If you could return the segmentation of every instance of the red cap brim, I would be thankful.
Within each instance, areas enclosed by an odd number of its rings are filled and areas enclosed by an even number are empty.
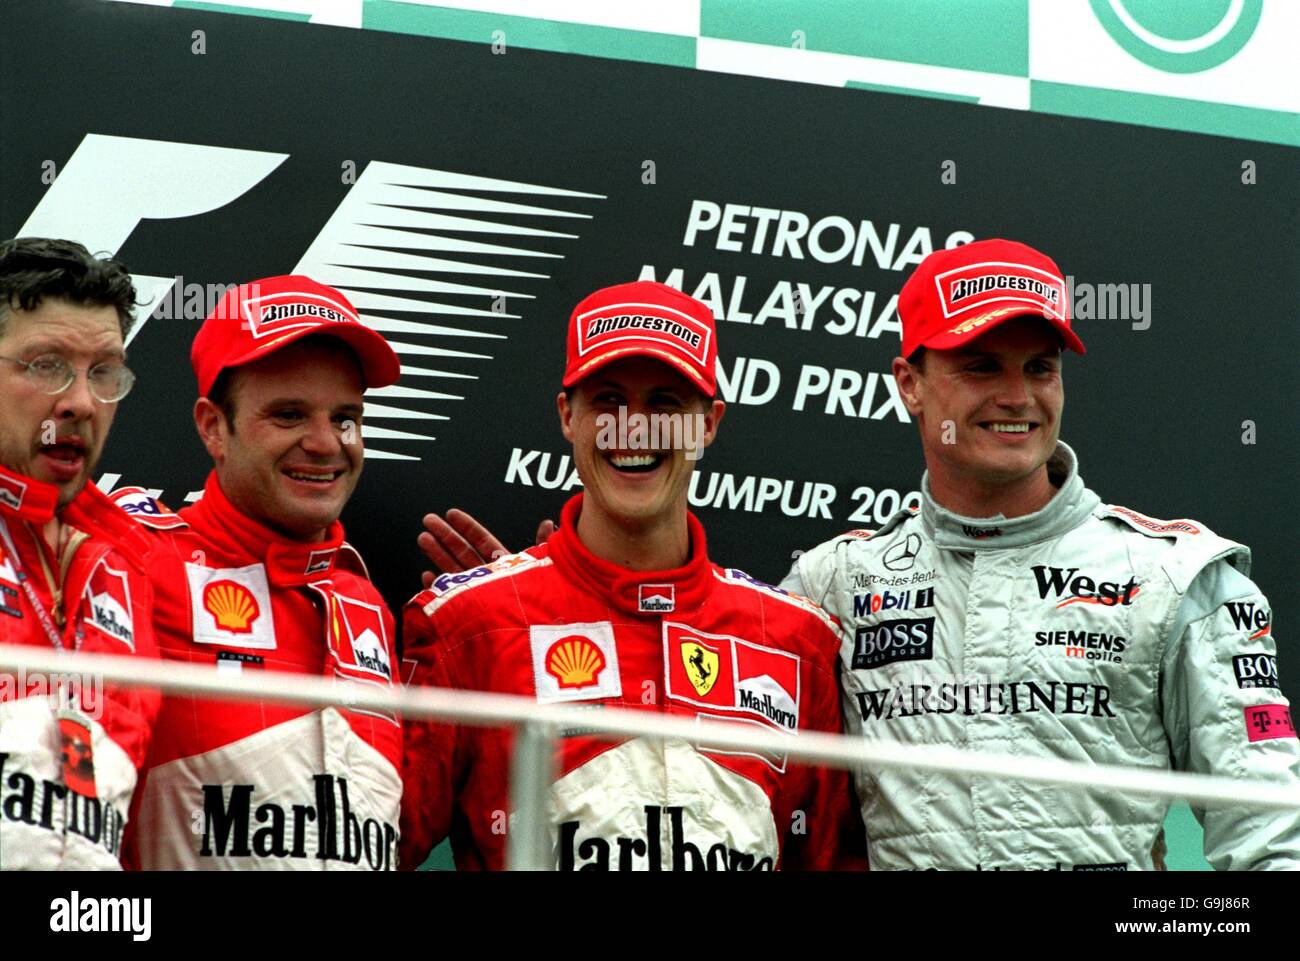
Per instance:
[[[1081,355],[1086,353],[1086,348],[1068,324],[1058,318],[1035,311],[1026,311],[1016,306],[1001,306],[982,313],[975,313],[959,322],[958,332],[946,331],[931,336],[918,346],[939,350],[949,350],[965,345],[1008,321],[1022,317],[1029,317],[1041,320],[1050,325],[1062,338],[1065,347]]]

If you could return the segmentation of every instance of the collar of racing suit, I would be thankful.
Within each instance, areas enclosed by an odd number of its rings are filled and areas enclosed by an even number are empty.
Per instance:
[[[7,519],[15,519],[42,526],[49,523],[53,517],[57,506],[58,492],[57,486],[35,480],[0,466],[0,515]]]
[[[581,493],[571,498],[564,507],[559,527],[546,542],[548,556],[567,582],[583,588],[622,613],[642,617],[654,617],[669,612],[677,614],[696,609],[706,601],[714,585],[713,567],[708,558],[704,528],[692,512],[687,514],[691,554],[686,564],[674,569],[655,571],[633,571],[597,557],[579,539],[576,528],[583,500]],[[666,609],[653,599],[665,597],[671,606]],[[656,605],[655,609],[642,606],[643,602]]]
[[[318,542],[296,541],[277,533],[253,520],[233,506],[222,491],[214,470],[206,481],[203,496],[197,503],[179,511],[179,515],[203,540],[235,561],[264,564],[271,585],[279,587],[298,587],[330,577],[344,536],[343,526],[337,519],[327,530],[325,540]]]
[[[74,548],[88,534],[112,543],[121,556],[140,567],[151,546],[150,539],[134,520],[112,502],[92,483],[88,482],[75,499],[60,511],[58,507],[59,490],[56,485],[42,482],[0,466],[0,518],[28,522],[38,533],[58,512],[63,523],[83,537],[68,539]]]
[[[927,470],[922,480],[921,519],[934,544],[941,549],[967,551],[1021,547],[1058,537],[1082,523],[1100,501],[1098,496],[1086,488],[1077,470],[1077,459],[1072,449],[1060,441],[1047,463],[1050,477],[1058,489],[1050,501],[1038,512],[1011,519],[1000,514],[984,518],[965,517],[947,510],[933,500]]]

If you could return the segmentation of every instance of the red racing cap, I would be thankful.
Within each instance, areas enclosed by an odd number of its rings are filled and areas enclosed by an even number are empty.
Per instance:
[[[703,303],[667,285],[650,281],[640,281],[603,288],[583,299],[572,312],[567,339],[567,362],[562,386],[571,387],[608,363],[630,356],[646,356],[672,365],[709,398],[716,395],[716,327],[712,310]]]
[[[191,359],[201,396],[207,396],[221,371],[253,362],[310,335],[332,336],[345,342],[357,355],[368,389],[394,384],[400,376],[400,361],[381,334],[362,323],[354,306],[338,291],[301,275],[283,275],[256,280],[228,291],[202,325],[192,344]]]
[[[902,329],[902,356],[909,359],[920,346],[941,350],[954,349],[1016,317],[1030,315],[1045,319],[1062,336],[1065,346],[1083,355],[1085,346],[1072,329],[1067,287],[1060,269],[1052,259],[1025,244],[1001,239],[989,239],[931,253],[916,268],[899,293],[898,308]]]

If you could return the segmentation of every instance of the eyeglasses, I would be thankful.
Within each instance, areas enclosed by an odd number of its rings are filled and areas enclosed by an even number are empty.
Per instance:
[[[73,367],[66,358],[56,354],[40,355],[29,361],[0,356],[0,360],[5,360],[23,367],[26,376],[41,391],[50,395],[62,393],[72,385],[80,368]],[[136,379],[134,373],[121,362],[105,361],[86,369],[90,394],[101,403],[114,403],[121,400],[131,391]]]

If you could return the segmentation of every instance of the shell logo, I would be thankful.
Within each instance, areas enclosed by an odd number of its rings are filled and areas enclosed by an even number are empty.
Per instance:
[[[556,678],[561,689],[582,687],[594,684],[600,672],[606,665],[604,654],[590,639],[580,635],[571,635],[557,641],[548,649],[545,660],[546,670]]]
[[[237,634],[251,633],[253,624],[260,615],[260,609],[252,593],[245,586],[230,580],[219,580],[208,584],[203,591],[203,608],[212,615],[218,628]]]

